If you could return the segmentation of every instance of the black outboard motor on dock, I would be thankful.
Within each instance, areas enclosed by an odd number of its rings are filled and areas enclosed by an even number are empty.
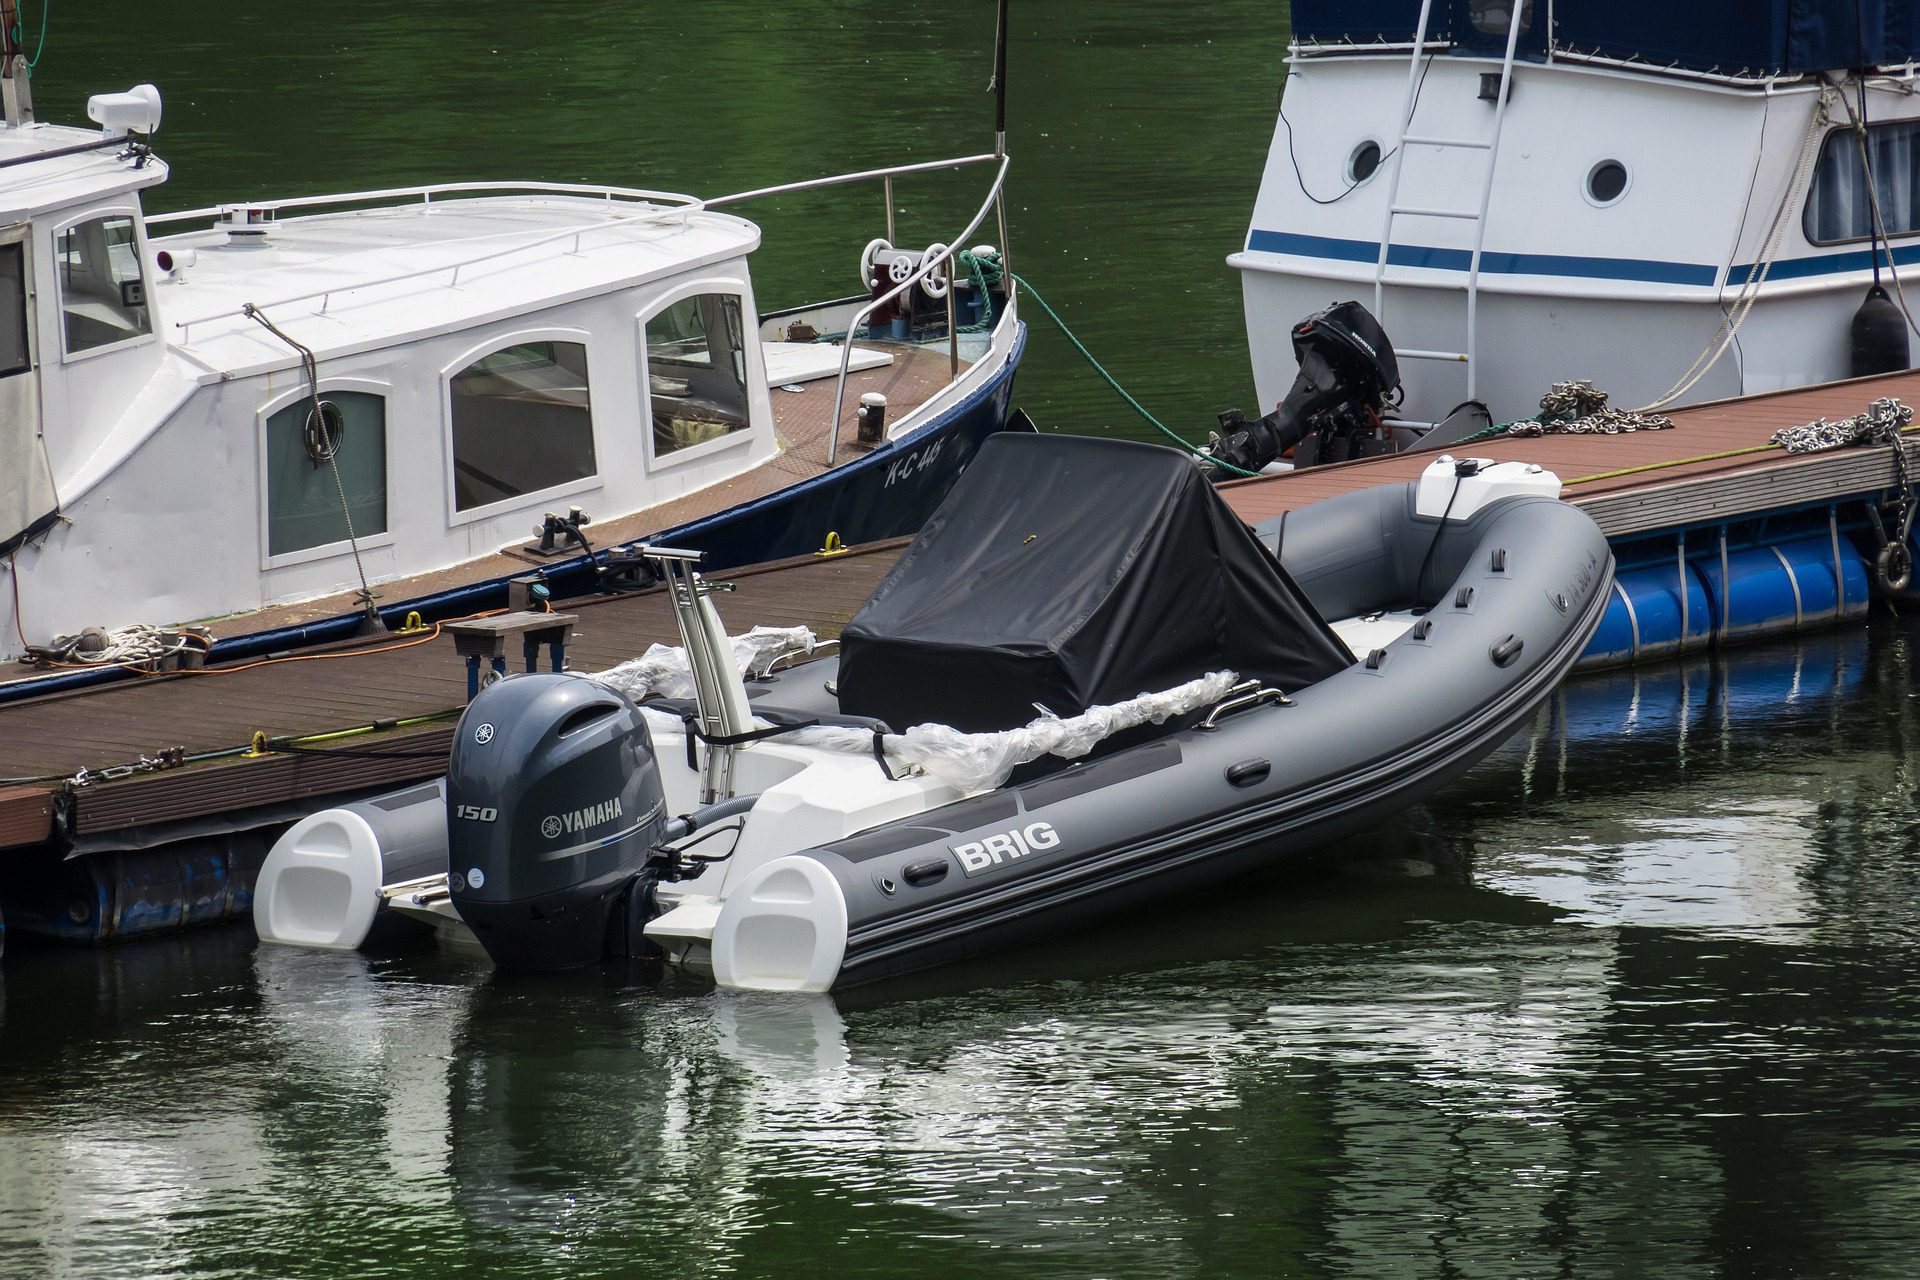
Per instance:
[[[449,893],[458,912],[499,968],[555,970],[585,966],[605,958],[651,953],[641,931],[650,912],[653,850],[666,839],[666,811],[660,776],[645,720],[630,699],[594,681],[562,674],[523,674],[497,682],[473,699],[456,730],[447,783]]]
[[[1296,467],[1386,452],[1393,448],[1381,432],[1382,412],[1390,397],[1397,404],[1400,381],[1392,345],[1374,317],[1356,301],[1337,303],[1294,325],[1291,336],[1300,372],[1277,410],[1250,424],[1238,409],[1220,415],[1221,432],[1210,452],[1239,471],[1215,468],[1215,480],[1231,479],[1240,472],[1257,471],[1293,450]]]

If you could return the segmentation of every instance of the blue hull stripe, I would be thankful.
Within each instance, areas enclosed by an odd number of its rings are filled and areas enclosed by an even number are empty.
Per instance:
[[[1491,274],[1530,274],[1712,286],[1717,274],[1714,266],[1666,261],[1499,252],[1489,251],[1482,254],[1481,271]],[[1369,263],[1377,261],[1380,243],[1257,230],[1250,233],[1247,250]],[[1396,244],[1389,249],[1389,265],[1466,272],[1471,268],[1471,252],[1467,250]]]
[[[1491,274],[1523,274],[1711,286],[1717,277],[1714,266],[1669,261],[1495,252],[1483,252],[1481,271]],[[1254,229],[1248,237],[1247,251],[1370,263],[1378,261],[1379,243]],[[1775,261],[1767,276],[1769,280],[1805,279],[1870,271],[1873,265],[1871,251],[1862,249]],[[1395,244],[1389,251],[1390,265],[1465,272],[1471,269],[1471,252],[1466,250]],[[1895,262],[1901,265],[1920,263],[1920,242],[1894,248]],[[1728,277],[1729,287],[1737,287],[1753,269],[1753,263],[1736,265]]]
[[[1869,249],[1862,248],[1833,254],[1776,261],[1769,273],[1768,280],[1807,278],[1828,275],[1867,272],[1873,268],[1873,255]],[[1905,265],[1920,262],[1920,243],[1894,247],[1893,253],[1896,264]],[[1742,264],[1734,269],[1729,278],[1729,285],[1736,286],[1741,283],[1752,269],[1752,264]],[[1881,261],[1883,268],[1886,260],[1882,251]]]

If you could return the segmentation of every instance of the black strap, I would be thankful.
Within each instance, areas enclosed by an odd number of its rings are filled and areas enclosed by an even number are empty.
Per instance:
[[[714,747],[739,745],[772,738],[791,731],[819,725],[821,721],[817,718],[799,719],[767,728],[729,735],[708,734],[699,728],[697,711],[687,710],[680,713],[684,728],[688,769],[695,772],[699,768],[695,747],[695,739]],[[876,721],[872,725],[872,753],[884,776],[890,781],[900,780],[885,760],[884,737],[891,731],[884,722]]]
[[[695,743],[699,733],[697,726],[697,713],[692,710],[682,710],[681,715],[683,723],[687,766],[689,771],[697,773],[699,769]]]
[[[699,769],[694,745],[696,739],[712,747],[734,746],[772,738],[791,731],[819,725],[818,719],[806,719],[745,732],[727,735],[706,733],[699,727],[697,711],[684,711],[681,716],[684,725],[688,767],[690,771]]]
[[[692,730],[693,735],[711,746],[733,746],[771,738],[795,730],[817,725],[819,721],[810,719],[789,724],[777,725],[768,728],[727,735],[710,735],[696,728]]]

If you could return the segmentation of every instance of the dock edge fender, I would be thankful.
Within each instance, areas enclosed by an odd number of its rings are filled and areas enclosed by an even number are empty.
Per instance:
[[[315,813],[295,824],[275,843],[258,873],[253,898],[253,921],[260,941],[337,950],[354,950],[366,939],[381,904],[383,859],[378,838],[366,819],[348,809],[336,808]]]
[[[803,855],[788,855],[771,860],[751,873],[737,891],[728,896],[714,924],[711,947],[715,980],[724,987],[747,990],[825,992],[837,979],[846,951],[849,920],[848,904],[838,881],[823,863]]]

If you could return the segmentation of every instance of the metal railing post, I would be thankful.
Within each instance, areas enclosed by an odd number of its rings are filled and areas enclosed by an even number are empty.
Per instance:
[[[880,306],[897,298],[916,286],[936,269],[956,258],[955,244],[967,243],[999,200],[1011,157],[1002,157],[988,195],[966,227],[938,253],[925,257],[910,276],[880,296],[869,301],[850,320],[847,330],[848,338],[842,345],[833,412],[829,425],[826,464],[829,469],[836,465],[838,440],[853,347],[852,336]],[[949,299],[953,283],[949,278]]]

